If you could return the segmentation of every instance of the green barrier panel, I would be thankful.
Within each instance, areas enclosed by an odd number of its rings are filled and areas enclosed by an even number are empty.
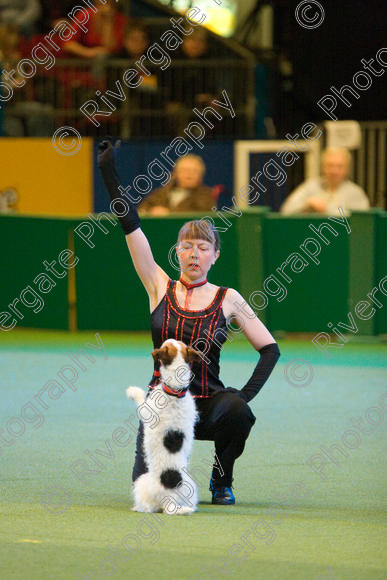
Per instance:
[[[267,214],[264,226],[264,258],[266,279],[271,275],[276,276],[268,283],[268,302],[266,317],[266,322],[270,331],[310,332],[329,331],[326,323],[346,322],[348,310],[347,298],[348,294],[349,235],[345,227],[325,218],[318,217],[314,214],[287,217],[276,214]],[[316,258],[320,263],[315,263],[300,247],[308,238],[315,240],[322,250]],[[288,263],[282,270],[284,277],[276,270],[294,253],[300,254],[306,262],[293,262],[293,258],[289,258],[296,268],[301,269],[298,273],[292,270]],[[336,231],[337,237],[325,228],[321,232],[328,242],[328,246],[309,226],[310,224],[317,228],[324,222]],[[311,255],[318,251],[318,246],[311,242],[306,243]]]
[[[68,248],[68,237],[72,230],[71,220],[14,216],[0,216],[0,244],[2,248],[1,257],[0,312],[11,312],[8,305],[13,302],[23,319],[14,314],[8,320],[4,319],[2,323],[7,326],[12,325],[12,319],[19,321],[15,327],[31,327],[57,329],[69,329],[68,272],[64,277],[59,279],[45,269],[43,261],[51,262],[55,260],[58,274],[62,274],[66,270],[58,264],[58,257],[61,252]],[[39,281],[34,284],[34,279],[41,273],[49,274],[56,286],[49,291],[45,293],[39,289]],[[39,297],[35,297],[31,292],[24,294],[24,300],[35,307],[28,307],[20,301],[20,294],[28,285]],[[44,304],[40,311],[34,313],[34,308],[39,310],[42,300]],[[45,285],[43,291],[50,286]]]
[[[373,289],[378,287],[380,281],[387,273],[387,258],[385,249],[387,237],[387,214],[382,210],[373,208],[367,212],[353,212],[351,220],[352,233],[350,243],[350,270],[349,307],[356,321],[359,335],[375,335],[387,332],[387,304],[385,295],[378,289],[373,294],[374,299],[378,301],[382,306],[373,303],[368,294],[372,294]],[[356,306],[360,301],[369,302],[369,308],[359,304],[359,308],[364,307],[364,311],[359,314],[364,318],[370,316],[369,320],[361,320],[356,314]],[[372,315],[372,307],[374,310]]]
[[[377,257],[377,216],[380,210],[374,209],[366,212],[353,212],[351,218],[351,226],[352,230],[350,242],[350,259],[349,263],[350,271],[349,298],[349,309],[354,317],[359,330],[359,334],[364,335],[372,335],[376,334],[376,317],[374,316],[368,320],[363,320],[359,319],[355,312],[355,308],[358,302],[362,300],[368,300],[367,295],[375,285],[376,279],[375,264]],[[370,311],[371,310],[367,310],[367,315]]]
[[[263,282],[265,278],[265,267],[263,257],[264,229],[265,219],[270,208],[263,207],[258,208],[249,208],[245,209],[243,214],[236,222],[238,250],[239,256],[239,267],[240,293],[255,311],[254,302],[255,297],[252,293],[262,289]],[[267,310],[262,310],[256,312],[265,325],[267,321]]]
[[[385,243],[387,236],[387,213],[380,210],[353,213],[350,222],[352,233],[348,234],[344,226],[312,214],[294,217],[268,213],[266,208],[248,208],[240,218],[224,213],[232,225],[228,226],[221,220],[215,217],[215,226],[228,229],[221,233],[221,255],[209,275],[211,283],[232,287],[239,291],[271,331],[310,332],[329,331],[328,323],[349,323],[348,315],[360,300],[364,299],[387,273]],[[0,312],[10,312],[9,306],[12,302],[24,318],[18,320],[16,315],[1,321],[8,326],[15,317],[20,326],[43,328],[73,329],[150,330],[148,297],[135,271],[119,224],[102,217],[101,222],[109,233],[105,234],[88,219],[95,232],[87,232],[94,247],[90,246],[74,232],[83,220],[14,216],[0,216],[0,242],[5,250],[1,255],[2,276],[0,288]],[[168,253],[176,242],[179,229],[187,221],[201,218],[203,214],[176,214],[162,218],[142,218],[142,227],[149,241],[156,261],[172,278],[177,279],[180,272],[168,262]],[[379,291],[383,307],[376,310],[375,316],[364,322],[356,317],[359,335],[387,333],[387,306]],[[43,261],[52,262],[65,249],[73,249],[79,261],[76,267],[67,271],[59,266],[57,272],[67,272],[61,280],[45,270]],[[281,265],[296,251],[308,262],[303,271],[293,272],[289,264],[281,270]],[[321,251],[317,258],[321,263],[317,264],[299,247],[309,238],[320,244]],[[57,285],[45,294],[34,280],[40,273],[48,273]],[[25,294],[25,299],[39,307],[39,298],[44,301],[44,307],[38,312],[20,302],[20,294],[28,285],[37,292],[38,299],[31,294]],[[309,228],[310,223],[318,228],[323,222],[328,224],[338,233],[324,232],[330,244],[325,244],[316,232]],[[259,310],[250,299],[255,291],[255,304],[259,306],[265,293],[268,299],[268,306]],[[286,296],[280,303],[273,294],[284,292]],[[317,251],[311,241],[310,251]],[[274,276],[268,286],[267,277]]]
[[[144,330],[149,326],[146,314],[149,309],[147,297],[135,271],[119,223],[115,226],[106,219],[102,219],[100,223],[110,232],[106,235],[96,227],[94,233],[90,238],[90,243],[94,244],[93,249],[75,233],[74,238],[75,251],[80,261],[77,267],[76,278],[77,313],[77,327],[81,330],[89,329],[96,330],[125,330],[129,329]]]
[[[376,272],[376,278],[375,282],[379,285],[380,280],[387,275],[387,213],[383,212],[378,215],[377,220],[378,224],[377,233],[377,251],[375,268]],[[387,297],[380,294],[380,301],[383,305],[382,309],[377,309],[376,316],[376,330],[377,334],[387,334]],[[387,283],[383,284],[386,293],[387,291]]]
[[[95,232],[91,240],[96,246],[92,249],[78,235],[74,237],[76,254],[80,259],[76,274],[78,329],[150,330],[149,299],[132,263],[120,225],[115,226],[105,219],[100,222],[110,231],[107,235],[95,227]],[[141,217],[142,228],[149,241],[155,260],[172,279],[178,279],[180,273],[168,262],[168,253],[176,243],[179,229],[186,221],[202,218],[201,214],[177,215],[160,218]],[[209,280],[214,284],[239,288],[239,272],[236,227],[230,227],[227,232],[221,233],[221,255],[209,273]],[[217,228],[225,225],[217,217],[214,221]],[[231,223],[238,218],[230,218]]]

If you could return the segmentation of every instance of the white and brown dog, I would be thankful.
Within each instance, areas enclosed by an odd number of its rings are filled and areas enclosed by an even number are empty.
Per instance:
[[[135,504],[132,511],[151,512],[159,511],[169,514],[188,514],[195,511],[198,503],[197,487],[192,478],[187,477],[188,463],[194,436],[194,426],[199,417],[194,400],[188,389],[191,379],[190,362],[202,360],[197,352],[180,341],[168,339],[157,349],[152,352],[153,359],[160,362],[161,381],[148,395],[139,387],[129,387],[126,391],[128,398],[135,400],[140,408],[144,403],[159,419],[153,427],[144,421],[144,453],[148,471],[137,478],[133,485]],[[171,504],[175,504],[173,512]]]

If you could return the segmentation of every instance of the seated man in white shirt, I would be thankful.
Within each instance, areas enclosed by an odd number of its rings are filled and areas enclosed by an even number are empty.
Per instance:
[[[318,213],[332,215],[340,215],[338,207],[342,207],[346,215],[352,210],[367,210],[370,206],[368,198],[364,191],[357,185],[348,179],[351,156],[346,148],[331,147],[324,150],[322,154],[321,165],[321,177],[305,181],[291,193],[282,205],[279,211],[284,215],[289,215],[301,213]]]

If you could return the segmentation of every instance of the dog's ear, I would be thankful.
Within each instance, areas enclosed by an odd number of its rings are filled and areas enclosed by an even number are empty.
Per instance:
[[[200,355],[197,351],[190,347],[187,347],[186,350],[186,362],[191,362],[195,361],[198,362],[201,360],[201,356]]]
[[[160,358],[160,349],[156,349],[152,351],[152,354],[151,352],[154,362],[157,362]]]
[[[151,353],[155,361],[161,361],[161,363],[165,366],[170,365],[173,359],[175,358],[176,354],[176,349],[173,345],[171,346],[166,345],[161,348],[155,350]]]

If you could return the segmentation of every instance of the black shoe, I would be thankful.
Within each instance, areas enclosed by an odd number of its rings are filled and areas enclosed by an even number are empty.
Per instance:
[[[221,505],[235,505],[235,497],[232,491],[232,488],[227,486],[213,487],[211,482],[210,484],[210,488],[212,492],[212,504]]]

